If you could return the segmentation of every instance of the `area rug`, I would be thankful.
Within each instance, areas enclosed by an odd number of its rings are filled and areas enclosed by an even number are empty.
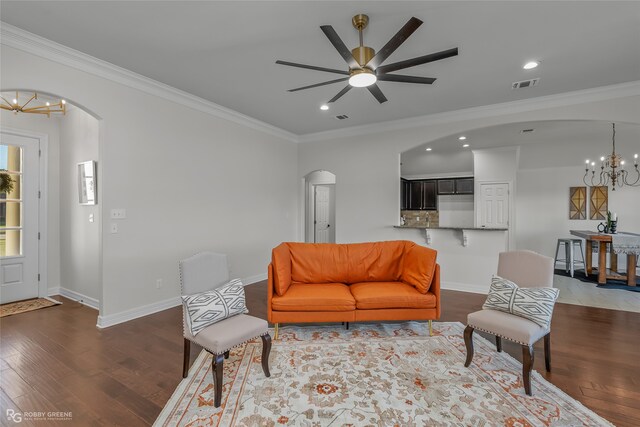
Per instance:
[[[188,377],[182,381],[153,426],[403,426],[608,426],[612,425],[548,382],[536,372],[532,372],[533,398],[525,395],[521,378],[522,364],[505,353],[496,353],[494,345],[476,334],[474,338],[476,353],[470,368],[463,367],[466,352],[462,336],[464,326],[459,323],[435,323],[435,336],[429,337],[425,323],[408,322],[393,324],[354,324],[348,332],[337,325],[324,326],[282,327],[279,340],[274,342],[270,357],[271,377],[265,378],[260,365],[261,344],[255,341],[234,350],[225,362],[222,404],[220,408],[213,408],[213,390],[210,355],[203,351],[192,366]]]
[[[0,317],[4,317],[22,313],[58,305],[63,303],[47,297],[44,298],[39,298],[21,301],[0,305]]]
[[[574,278],[583,282],[595,284],[597,288],[606,289],[615,289],[626,290],[634,292],[640,292],[640,277],[636,275],[636,286],[628,286],[625,280],[607,279],[607,284],[598,284],[597,279],[597,275],[594,274],[589,277],[585,276],[584,270],[574,270]],[[563,269],[557,269],[553,272],[557,275],[567,277],[571,277],[570,274]]]

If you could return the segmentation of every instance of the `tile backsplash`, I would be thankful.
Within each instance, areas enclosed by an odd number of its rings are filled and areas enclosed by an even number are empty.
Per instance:
[[[404,226],[422,226],[439,227],[439,211],[425,211],[423,210],[419,211],[405,210],[401,210],[401,216],[404,216],[405,220]]]

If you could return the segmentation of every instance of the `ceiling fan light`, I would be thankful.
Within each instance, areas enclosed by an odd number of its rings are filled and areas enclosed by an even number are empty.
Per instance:
[[[349,84],[354,87],[366,87],[372,85],[376,83],[377,79],[376,75],[371,71],[365,68],[365,69],[353,71],[349,79]]]

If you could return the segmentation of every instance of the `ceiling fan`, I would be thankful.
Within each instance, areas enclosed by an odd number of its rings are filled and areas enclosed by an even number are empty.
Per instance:
[[[405,83],[432,84],[436,78],[389,74],[395,71],[439,60],[458,55],[458,47],[422,56],[385,65],[381,64],[424,22],[417,18],[412,17],[384,46],[377,54],[373,49],[363,44],[363,30],[368,26],[369,16],[360,13],[352,18],[352,24],[359,32],[359,46],[350,51],[330,24],[319,27],[349,66],[348,71],[277,60],[277,64],[338,74],[348,76],[341,78],[288,90],[289,92],[293,92],[336,83],[348,80],[348,85],[327,102],[332,103],[336,101],[349,91],[353,87],[366,87],[379,103],[383,103],[388,100],[375,82],[380,81],[388,81]]]

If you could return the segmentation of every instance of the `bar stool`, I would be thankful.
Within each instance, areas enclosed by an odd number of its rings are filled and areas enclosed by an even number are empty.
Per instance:
[[[570,276],[574,278],[574,271],[576,262],[582,265],[585,270],[585,276],[586,274],[586,267],[583,248],[582,239],[566,238],[561,238],[557,240],[556,255],[555,253],[554,267],[555,269],[555,264],[560,261],[565,261],[565,271],[570,272]],[[579,246],[579,251],[581,255],[582,260],[577,260],[574,256],[574,248],[576,245]],[[558,256],[560,249],[560,245],[564,245],[565,259],[559,259]]]

